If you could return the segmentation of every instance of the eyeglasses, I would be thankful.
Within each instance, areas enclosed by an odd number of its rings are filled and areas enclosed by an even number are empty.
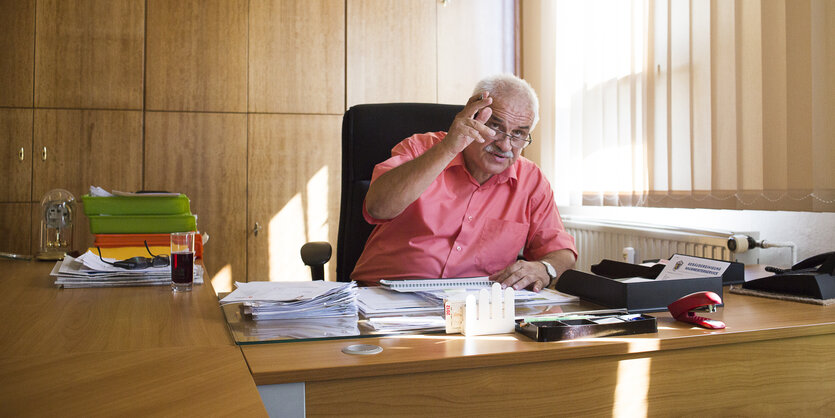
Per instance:
[[[134,257],[129,259],[113,262],[109,262],[103,259],[100,248],[97,245],[98,254],[102,262],[118,267],[131,270],[136,269],[143,269],[151,267],[164,267],[169,266],[170,262],[168,255],[154,255],[150,250],[146,240],[144,243],[147,251],[153,258],[139,257]]]
[[[532,138],[530,134],[513,134],[505,132],[499,129],[497,123],[492,123],[488,122],[486,125],[497,133],[493,136],[488,138],[494,141],[501,141],[507,138],[510,140],[510,143],[513,148],[524,148],[532,142]]]

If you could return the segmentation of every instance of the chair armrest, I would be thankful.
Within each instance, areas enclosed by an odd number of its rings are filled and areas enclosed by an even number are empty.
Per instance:
[[[324,264],[330,260],[332,253],[332,248],[329,242],[309,242],[302,245],[300,252],[302,260],[305,265],[311,266]]]
[[[332,253],[332,246],[327,242],[308,242],[301,247],[300,254],[304,264],[310,266],[312,278],[314,280],[324,280],[324,264],[330,260]]]

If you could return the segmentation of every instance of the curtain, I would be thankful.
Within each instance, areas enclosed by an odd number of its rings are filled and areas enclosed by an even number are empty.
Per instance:
[[[554,185],[559,204],[774,210],[835,211],[835,2],[827,0],[558,0],[552,5],[531,1],[523,2],[523,76],[530,74],[543,102],[543,119],[553,117],[554,123],[539,126],[535,134],[545,145],[532,149]],[[554,61],[534,62],[524,56],[533,54],[554,55]],[[524,29],[529,20],[536,31]]]

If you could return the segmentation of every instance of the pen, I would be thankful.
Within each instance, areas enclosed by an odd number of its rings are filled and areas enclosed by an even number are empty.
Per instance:
[[[539,322],[553,321],[574,320],[583,319],[598,318],[602,316],[582,315],[566,315],[564,316],[556,316],[540,317],[536,317],[524,318],[523,321],[524,323]]]
[[[15,260],[31,260],[32,258],[31,256],[27,255],[16,254],[12,253],[0,252],[0,258],[3,258]]]
[[[523,322],[557,321],[561,320],[582,319],[608,317],[620,315],[627,315],[628,313],[627,309],[618,308],[614,309],[590,310],[578,312],[570,312],[558,313],[554,315],[544,316],[532,316],[523,318]]]
[[[585,319],[592,320],[598,320],[610,318],[616,318],[623,321],[633,321],[642,319],[642,314],[613,314],[584,315],[568,315],[560,316],[534,317],[524,318],[520,324],[522,326],[532,323],[539,322],[557,321],[576,320],[581,320]]]

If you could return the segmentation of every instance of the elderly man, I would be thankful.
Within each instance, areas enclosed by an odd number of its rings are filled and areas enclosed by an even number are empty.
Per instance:
[[[534,163],[519,155],[531,141],[530,133],[538,120],[538,98],[528,83],[512,75],[498,75],[480,81],[464,109],[456,116],[448,132],[417,134],[405,139],[392,149],[392,157],[376,166],[364,206],[364,217],[370,223],[376,225],[351,276],[354,280],[372,282],[382,279],[444,278],[486,276],[504,286],[538,291],[547,286],[564,271],[573,267],[577,256],[573,237],[565,232],[548,182]],[[524,260],[516,260],[521,249]]]

